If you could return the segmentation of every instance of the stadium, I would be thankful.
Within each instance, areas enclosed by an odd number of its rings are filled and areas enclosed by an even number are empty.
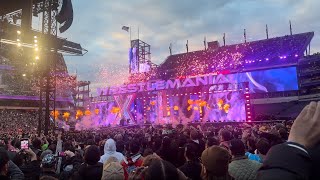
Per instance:
[[[291,21],[289,21],[289,33],[279,37],[269,37],[266,24],[266,39],[248,41],[244,30],[244,41],[234,44],[226,44],[225,32],[222,41],[203,41],[203,50],[189,51],[188,39],[185,52],[173,54],[171,42],[169,48],[169,54],[159,65],[151,61],[151,45],[140,39],[138,26],[138,39],[132,39],[130,26],[124,26],[113,32],[112,26],[118,27],[119,23],[134,23],[139,17],[136,6],[143,6],[143,15],[168,38],[173,31],[163,31],[161,19],[157,19],[157,15],[173,21],[172,14],[195,15],[193,11],[201,9],[200,18],[209,11],[224,9],[231,13],[234,6],[241,15],[241,7],[254,9],[254,14],[259,14],[254,7],[263,7],[271,12],[284,5],[298,11],[299,17],[307,16],[295,2],[281,2],[271,6],[263,1],[218,1],[204,0],[197,2],[186,1],[174,7],[175,1],[164,0],[150,3],[142,2],[94,1],[50,0],[0,0],[0,179],[13,180],[75,180],[88,179],[107,180],[111,179],[122,180],[134,179],[139,180],[208,180],[219,179],[223,180],[308,179],[320,179],[318,171],[320,134],[320,53],[311,54],[311,45],[315,32],[292,33]],[[82,45],[65,38],[73,35],[86,43],[93,52],[87,59],[99,57],[96,51],[103,51],[103,61],[113,59],[112,52],[129,57],[128,67],[125,71],[109,61],[102,63],[101,59],[93,62],[69,64],[69,60],[79,59],[88,52]],[[72,26],[77,10],[83,21],[74,23],[75,29],[68,35],[64,34]],[[151,36],[140,36],[144,39],[163,44],[154,37],[161,36],[156,30]],[[202,24],[183,17],[187,28]],[[126,38],[130,38],[128,51],[117,43]],[[74,65],[80,68],[79,75],[70,70]],[[100,39],[94,37],[107,29],[107,33],[101,33],[104,37]],[[113,71],[94,72],[102,67]],[[100,83],[96,80],[117,82],[111,86],[108,82]],[[202,36],[204,32],[189,28],[194,32]],[[82,68],[91,69],[86,77]],[[174,22],[174,28],[181,28],[178,23]],[[224,22],[228,21],[226,16],[221,16]],[[277,19],[284,15],[276,13]],[[69,59],[65,56],[78,56]],[[220,17],[211,14],[215,19]]]
[[[132,124],[151,123],[161,123],[212,122],[231,122],[277,120],[291,120],[295,118],[305,105],[311,101],[316,100],[318,95],[317,66],[319,59],[319,54],[310,55],[310,43],[314,36],[314,32],[308,32],[236,44],[220,46],[219,41],[208,42],[204,50],[171,55],[166,58],[158,67],[139,54],[139,50],[146,53],[145,46],[139,46],[141,40],[131,41],[133,46],[130,50],[134,56],[130,56],[130,69],[131,75],[127,83],[123,85],[98,89],[100,96],[94,98],[93,104],[102,112],[105,108],[110,109],[102,117],[106,121],[119,123],[121,119],[125,119]],[[121,115],[116,114],[111,110],[120,107]]]

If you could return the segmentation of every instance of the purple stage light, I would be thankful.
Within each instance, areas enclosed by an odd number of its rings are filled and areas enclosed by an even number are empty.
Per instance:
[[[296,55],[295,53],[295,57],[298,57],[297,53]]]
[[[282,55],[281,57],[280,55],[280,59],[283,59]]]
[[[288,56],[283,56],[284,59],[288,58],[286,57]]]
[[[270,60],[268,59],[270,58],[266,58],[266,61]]]
[[[13,100],[39,100],[39,97],[37,96],[27,96],[17,95],[13,96],[7,95],[0,95],[0,99]],[[58,101],[62,101],[69,102],[73,100],[71,98],[67,98],[57,97],[56,100]]]

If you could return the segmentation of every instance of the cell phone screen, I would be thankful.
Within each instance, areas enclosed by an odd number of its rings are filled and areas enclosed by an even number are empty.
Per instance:
[[[29,141],[27,140],[21,140],[21,149],[29,149]]]

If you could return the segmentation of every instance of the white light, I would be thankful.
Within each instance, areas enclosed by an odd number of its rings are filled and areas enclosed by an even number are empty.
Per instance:
[[[39,56],[36,56],[35,59],[38,60],[39,58]]]
[[[17,39],[17,42],[20,42],[20,39]]]
[[[17,34],[21,34],[21,30],[20,32],[18,29]]]
[[[17,43],[17,46],[20,47],[21,45],[21,43]]]
[[[34,42],[37,43],[38,42],[35,38]]]
[[[38,47],[37,48],[36,46],[35,51],[38,51]]]
[[[37,39],[37,36],[34,36],[35,39]]]
[[[38,45],[36,44],[33,45],[36,47],[38,47]]]
[[[27,74],[22,74],[23,77],[27,76],[25,75]]]

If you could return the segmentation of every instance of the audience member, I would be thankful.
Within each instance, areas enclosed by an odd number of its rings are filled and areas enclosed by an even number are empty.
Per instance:
[[[139,151],[140,150],[139,143],[135,141],[132,141],[129,145],[128,149],[128,153],[126,158],[121,162],[122,167],[123,165],[124,171],[125,179],[128,179],[128,175],[132,172],[137,168],[142,166],[143,160],[143,158]]]
[[[234,139],[230,141],[230,149],[232,157],[232,161],[229,165],[229,173],[233,178],[238,179],[245,179],[252,180],[256,179],[257,172],[258,170],[261,166],[261,164],[255,161],[249,160],[245,154],[245,147],[242,141],[238,139]]]
[[[197,150],[198,150],[196,146],[193,144],[187,144],[185,148],[185,157],[186,161],[184,165],[179,168],[187,177],[193,180],[201,180],[201,171],[202,167],[198,159]]]
[[[75,178],[81,180],[81,179],[85,180],[87,179],[94,180],[100,180],[102,176],[103,165],[100,161],[99,163],[100,155],[100,151],[98,147],[94,145],[91,145],[85,149],[84,158],[84,163],[80,165],[79,169],[77,174],[80,175]]]
[[[201,156],[201,160],[203,165],[201,175],[203,180],[211,180],[215,179],[224,180],[232,180],[233,178],[229,175],[228,170],[228,165],[230,161],[231,157],[229,153],[225,148],[217,146],[212,146],[204,150]]]
[[[113,139],[109,139],[105,142],[104,149],[104,155],[102,155],[99,162],[104,163],[110,158],[108,157],[111,157],[112,156],[117,158],[119,162],[123,161],[124,159],[123,153],[122,155],[121,153],[116,151],[116,143]]]
[[[9,158],[8,153],[4,150],[0,150],[0,179],[4,179],[4,180],[8,179],[8,180],[10,179],[9,172]]]

